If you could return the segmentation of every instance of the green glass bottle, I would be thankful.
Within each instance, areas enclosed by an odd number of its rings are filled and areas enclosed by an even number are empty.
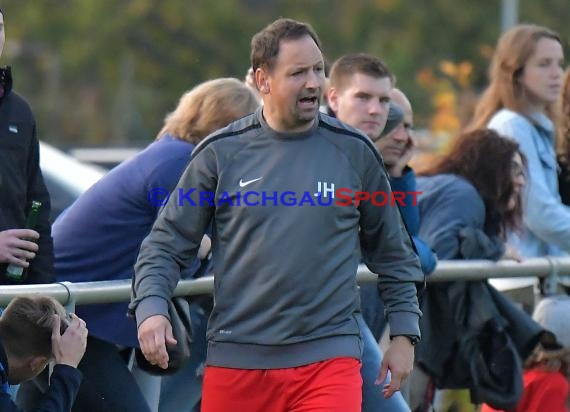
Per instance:
[[[34,229],[36,225],[42,203],[38,201],[32,201],[31,208],[27,216],[25,224],[25,229]],[[23,267],[13,264],[9,264],[6,270],[6,277],[11,280],[16,281],[23,281],[25,278],[25,272]]]

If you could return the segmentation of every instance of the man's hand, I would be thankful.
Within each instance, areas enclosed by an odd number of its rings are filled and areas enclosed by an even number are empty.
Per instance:
[[[401,177],[405,168],[415,153],[415,144],[413,138],[410,136],[403,152],[401,156],[398,160],[393,166],[388,169],[388,173],[390,177]]]
[[[68,365],[76,368],[84,355],[86,348],[86,342],[88,333],[85,322],[74,314],[71,314],[71,320],[67,328],[64,333],[60,336],[60,325],[62,321],[58,315],[54,315],[54,325],[52,331],[52,350],[56,363]]]
[[[505,246],[505,251],[501,259],[506,260],[513,260],[517,262],[522,262],[523,258],[518,249],[508,244],[506,245]]]
[[[29,265],[28,261],[34,258],[38,249],[38,245],[26,239],[39,240],[39,233],[33,230],[27,229],[8,229],[10,230],[0,231],[0,263],[11,263],[21,267],[27,268]]]
[[[174,345],[178,342],[173,338],[172,327],[168,319],[162,315],[154,315],[144,320],[138,328],[138,338],[142,353],[150,364],[156,365],[167,370],[169,358],[166,345]]]
[[[409,339],[404,336],[395,336],[384,356],[380,373],[375,383],[378,385],[385,381],[389,370],[391,373],[391,380],[389,384],[384,385],[383,392],[385,398],[390,398],[395,392],[400,390],[401,385],[411,372],[413,368],[414,358],[414,348]]]

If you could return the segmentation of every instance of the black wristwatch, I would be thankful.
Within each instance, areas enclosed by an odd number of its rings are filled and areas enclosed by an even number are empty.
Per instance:
[[[401,336],[405,337],[409,339],[412,346],[416,346],[420,341],[420,339],[418,336],[414,335],[394,335],[396,336],[392,336],[391,339],[397,336]]]

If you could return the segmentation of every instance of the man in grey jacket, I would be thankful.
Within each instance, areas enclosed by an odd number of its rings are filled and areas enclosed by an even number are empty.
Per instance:
[[[419,312],[415,282],[424,281],[419,262],[396,205],[378,206],[364,197],[377,193],[392,194],[381,158],[369,139],[357,130],[318,112],[324,85],[324,63],[319,39],[309,25],[288,19],[278,19],[253,37],[251,57],[256,83],[265,104],[258,111],[211,135],[196,148],[188,167],[141,249],[135,268],[134,294],[129,311],[136,313],[140,346],[148,362],[166,368],[168,361],[166,346],[175,342],[168,317],[167,302],[180,277],[180,269],[193,260],[208,224],[213,221],[213,257],[215,277],[215,303],[208,327],[208,351],[203,390],[203,410],[208,412],[234,410],[261,411],[286,411],[300,408],[344,412],[361,411],[360,359],[362,347],[357,319],[359,303],[355,273],[360,259],[357,246],[360,242],[364,263],[379,276],[378,287],[386,305],[393,341],[385,356],[385,364],[392,374],[392,381],[385,389],[385,396],[392,396],[413,366],[413,343],[419,339]]]

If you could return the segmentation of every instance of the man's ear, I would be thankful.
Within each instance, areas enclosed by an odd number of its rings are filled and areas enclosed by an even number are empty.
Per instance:
[[[339,103],[338,102],[339,96],[337,91],[334,87],[330,87],[327,92],[327,101],[330,108],[335,114],[337,114],[338,108]]]
[[[257,68],[255,74],[255,79],[257,87],[260,93],[260,94],[265,95],[270,93],[270,88],[268,74],[265,70],[261,68]]]
[[[17,357],[7,353],[9,367],[8,374],[8,380],[10,384],[15,385],[33,378],[43,371],[48,364],[49,358],[42,356]]]
[[[32,356],[28,362],[29,367],[34,377],[35,376],[36,376],[43,371],[48,364],[50,359],[44,356],[43,356],[37,355],[39,356]]]

